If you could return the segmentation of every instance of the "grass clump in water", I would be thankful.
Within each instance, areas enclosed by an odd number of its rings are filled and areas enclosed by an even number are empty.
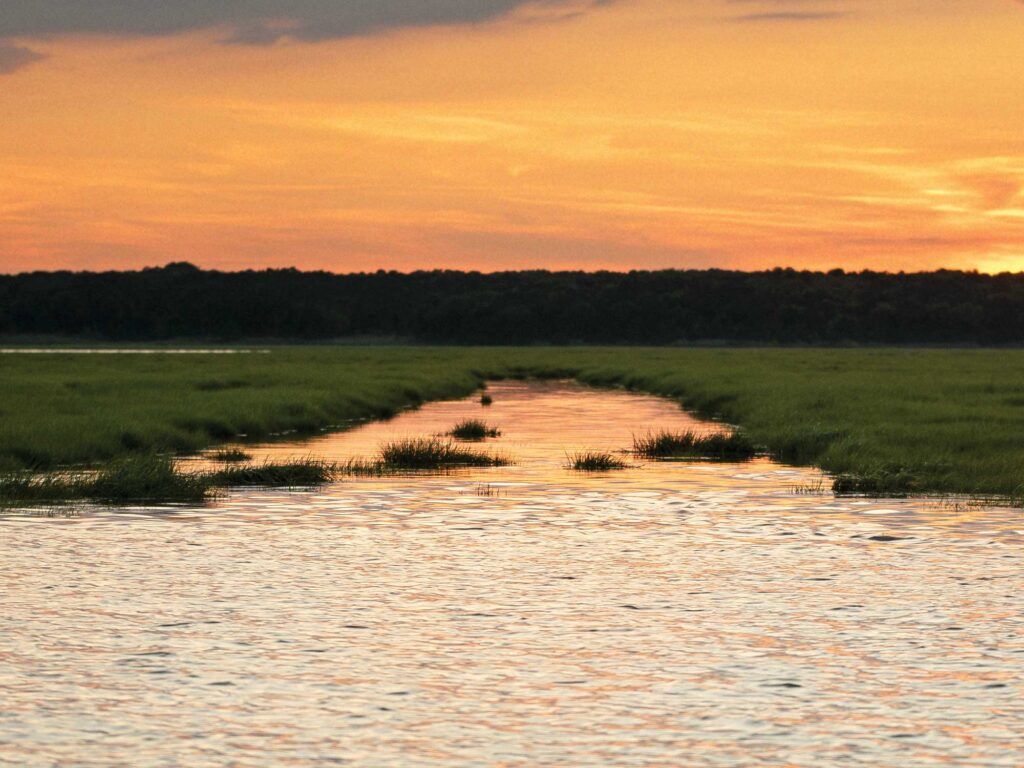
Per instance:
[[[348,461],[338,466],[338,473],[344,475],[362,477],[381,477],[389,474],[393,474],[395,470],[388,467],[380,460],[355,458]]]
[[[21,471],[0,477],[0,506],[27,506],[74,501],[88,501],[116,505],[142,504],[193,503],[203,502],[209,498],[215,487],[214,478],[206,473],[188,473],[179,471],[171,457],[159,455],[142,455],[119,460],[95,472],[59,472],[43,474]]]
[[[501,433],[498,429],[490,426],[484,421],[476,419],[467,419],[458,423],[447,435],[460,440],[477,441],[481,441],[490,438],[495,438],[500,437]]]
[[[280,487],[285,488],[321,485],[333,480],[339,473],[335,465],[313,459],[226,468],[216,472],[186,472],[179,470],[172,457],[160,455],[142,455],[119,460],[95,472],[58,472],[38,474],[27,471],[10,472],[0,477],[0,507],[31,506],[79,501],[119,506],[138,504],[196,504],[209,500],[219,488],[238,486]]]
[[[664,430],[641,437],[634,437],[633,451],[639,456],[650,459],[665,458],[703,458],[727,461],[732,460],[746,460],[754,457],[757,452],[756,446],[742,433],[702,435],[694,431],[674,432]]]
[[[184,503],[205,501],[210,495],[215,484],[210,474],[181,472],[176,466],[172,457],[160,455],[146,455],[120,460],[104,468],[90,478],[82,478],[76,481],[82,497],[90,500],[113,504],[146,503]]]
[[[311,458],[282,462],[269,461],[259,464],[252,464],[224,469],[213,474],[213,481],[220,486],[276,487],[280,488],[311,487],[332,482],[340,473],[339,467],[333,463]]]
[[[21,470],[7,473],[0,477],[0,507],[25,506],[60,503],[69,500],[77,495],[77,477],[65,474],[48,474],[38,475],[26,470]]]
[[[569,456],[569,468],[577,471],[594,472],[628,469],[628,464],[610,453],[597,451],[583,451]]]
[[[234,448],[225,449],[219,450],[210,455],[210,459],[217,462],[227,464],[248,462],[254,459],[252,455],[240,449]]]
[[[434,438],[409,438],[385,444],[380,450],[380,464],[383,470],[424,470],[441,469],[449,467],[491,467],[506,466],[511,463],[507,458],[457,446],[453,442]]]
[[[491,406],[493,403],[493,398],[488,394],[483,394],[480,399],[480,404],[485,407]]]

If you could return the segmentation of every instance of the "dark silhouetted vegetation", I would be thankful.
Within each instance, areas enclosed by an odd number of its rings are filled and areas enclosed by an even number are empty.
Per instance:
[[[81,490],[85,498],[110,504],[196,502],[206,499],[215,484],[215,479],[204,473],[181,472],[169,456],[139,456],[119,460],[102,469],[93,478],[84,480]]]
[[[99,503],[114,506],[203,503],[208,500],[221,488],[248,486],[283,488],[309,487],[332,482],[341,472],[335,465],[312,459],[234,467],[214,472],[182,471],[170,456],[144,454],[115,460],[97,471],[72,470],[42,473],[16,469],[0,476],[0,507],[34,506],[75,501]]]
[[[633,450],[636,454],[648,459],[687,458],[701,458],[728,461],[740,461],[752,458],[758,453],[756,447],[744,434],[737,432],[726,434],[721,433],[701,434],[693,431],[677,432],[662,431],[634,438]]]
[[[81,476],[65,473],[55,473],[37,474],[27,470],[13,470],[0,475],[0,508],[22,505],[29,506],[47,504],[55,504],[81,497],[83,482]]]
[[[568,456],[568,467],[573,470],[588,472],[597,472],[626,469],[630,465],[608,452],[594,451],[584,451]]]
[[[341,472],[335,464],[311,458],[284,462],[266,461],[262,463],[233,467],[213,473],[213,480],[218,486],[237,487],[262,487],[293,488],[310,487],[332,482]]]
[[[170,457],[154,455],[141,455],[115,461],[97,472],[65,472],[37,474],[26,471],[10,472],[0,478],[0,506],[47,504],[75,500],[105,503],[113,505],[187,503],[201,502],[207,499],[215,486],[214,478],[206,473],[191,473],[179,471]]]
[[[209,457],[211,460],[222,463],[239,463],[251,461],[254,456],[240,449],[234,448],[224,449],[213,452]]]
[[[670,344],[700,342],[835,344],[1014,344],[1024,342],[1024,274],[987,275],[957,271],[905,274],[833,271],[826,273],[781,269],[750,273],[718,270],[611,273],[529,271],[488,274],[439,271],[405,274],[389,272],[343,275],[290,269],[231,273],[205,271],[181,263],[143,271],[94,273],[40,272],[0,277],[0,334],[11,336],[52,336],[127,341],[174,339],[230,340],[375,338],[425,342],[513,345],[531,343]],[[200,391],[232,390],[249,384],[227,376],[197,382]]]
[[[385,444],[380,451],[380,462],[384,468],[394,470],[433,470],[454,467],[491,467],[506,466],[511,463],[507,458],[458,446],[451,442],[434,438],[408,438]]]
[[[923,492],[923,487],[920,477],[912,469],[896,465],[889,465],[876,468],[866,473],[842,473],[833,480],[832,491],[838,495],[853,495],[899,497]]]
[[[480,404],[485,407],[491,406],[493,403],[493,398],[487,394],[482,395],[480,400]]]
[[[489,426],[486,422],[475,419],[468,419],[458,423],[447,435],[460,440],[473,441],[480,441],[490,438],[498,438],[502,433],[496,428]]]

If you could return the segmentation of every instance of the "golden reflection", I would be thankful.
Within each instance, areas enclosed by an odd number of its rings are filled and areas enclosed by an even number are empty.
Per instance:
[[[662,430],[707,433],[730,429],[728,425],[696,419],[668,399],[613,390],[599,390],[567,382],[495,382],[488,389],[494,404],[482,409],[476,396],[462,400],[431,403],[389,419],[295,443],[284,438],[273,443],[232,445],[252,455],[256,463],[310,457],[338,463],[376,458],[382,446],[396,440],[444,435],[465,419],[481,419],[501,431],[500,437],[469,445],[475,449],[512,458],[513,466],[470,470],[457,469],[440,474],[407,473],[381,477],[353,477],[323,492],[343,503],[352,487],[401,498],[425,488],[445,501],[483,507],[548,510],[563,503],[571,505],[581,496],[623,495],[659,504],[679,490],[694,496],[684,509],[716,508],[734,499],[736,515],[782,514],[797,515],[808,525],[840,519],[864,527],[862,546],[883,548],[892,545],[867,538],[888,523],[903,531],[896,536],[912,536],[917,529],[944,528],[971,536],[992,519],[1013,525],[1000,508],[961,499],[890,499],[834,498],[830,478],[813,468],[782,465],[764,457],[740,464],[730,463],[644,460],[630,453],[634,437]],[[592,474],[568,471],[568,456],[589,449],[623,457],[630,469]],[[202,456],[185,463],[196,468],[213,469],[221,465]],[[665,525],[664,519],[630,520],[629,525]],[[635,567],[648,567],[641,559]]]

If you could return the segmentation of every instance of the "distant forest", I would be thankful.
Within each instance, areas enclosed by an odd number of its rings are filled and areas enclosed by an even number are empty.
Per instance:
[[[1024,342],[1024,275],[944,271],[908,274],[833,271],[824,273],[779,269],[761,272],[706,271],[598,272],[594,273],[529,271],[489,274],[437,271],[407,274],[392,272],[342,275],[289,269],[230,273],[201,270],[187,263],[139,271],[94,273],[42,272],[0,276],[0,334],[8,338],[44,336],[116,341],[144,341],[186,339],[219,341],[368,339],[444,343],[496,344],[569,343],[664,345],[706,342],[808,344],[1015,344]]]

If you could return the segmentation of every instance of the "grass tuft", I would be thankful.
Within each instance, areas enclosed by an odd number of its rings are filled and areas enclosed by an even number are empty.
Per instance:
[[[335,464],[311,458],[282,462],[268,462],[228,468],[214,473],[213,478],[217,485],[239,487],[269,487],[284,488],[309,487],[331,483],[340,473],[339,467]]]
[[[441,469],[449,467],[489,467],[506,466],[511,463],[507,458],[477,451],[458,446],[452,442],[434,438],[408,438],[383,445],[380,452],[380,463],[385,470],[422,470]]]
[[[812,482],[791,486],[791,491],[794,495],[803,496],[824,496],[829,492],[823,479],[819,479]]]
[[[193,504],[208,501],[219,488],[238,486],[280,487],[284,488],[316,486],[332,481],[340,473],[335,465],[312,459],[287,462],[233,467],[214,472],[184,472],[178,469],[172,457],[160,455],[142,455],[119,460],[95,472],[60,472],[37,474],[26,471],[11,472],[0,476],[0,507],[32,506],[77,501],[95,502],[115,506],[138,504]]]
[[[92,478],[80,480],[80,491],[86,499],[117,505],[137,502],[174,503],[203,502],[208,498],[214,486],[213,477],[203,473],[185,473],[178,470],[172,457],[161,455],[143,455],[118,461],[102,469]]]
[[[485,421],[474,419],[468,419],[460,422],[451,430],[446,435],[460,440],[477,441],[481,441],[490,438],[495,438],[500,437],[501,433],[498,429],[490,426]]]
[[[240,449],[222,449],[213,453],[208,457],[212,460],[221,463],[239,463],[251,461],[254,456]]]
[[[634,453],[647,459],[668,458],[700,458],[722,460],[746,460],[754,457],[757,453],[756,446],[742,433],[702,435],[693,431],[673,432],[665,430],[640,437],[634,437],[633,446]]]
[[[493,403],[493,398],[488,394],[483,394],[480,399],[480,404],[485,407],[491,406]]]
[[[568,467],[573,470],[588,472],[596,472],[627,469],[629,465],[620,459],[609,453],[596,451],[582,451],[568,457],[569,463]]]
[[[75,476],[64,474],[48,474],[38,475],[25,469],[4,473],[0,478],[0,507],[29,506],[61,503],[78,495],[76,491],[78,480]]]
[[[26,471],[10,473],[0,478],[0,505],[7,506],[47,504],[78,500],[104,503],[114,505],[127,505],[135,503],[195,503],[207,500],[212,493],[215,485],[214,479],[206,473],[186,473],[178,470],[172,458],[160,455],[143,455],[119,460],[94,473],[78,472],[63,472],[36,474]]]

